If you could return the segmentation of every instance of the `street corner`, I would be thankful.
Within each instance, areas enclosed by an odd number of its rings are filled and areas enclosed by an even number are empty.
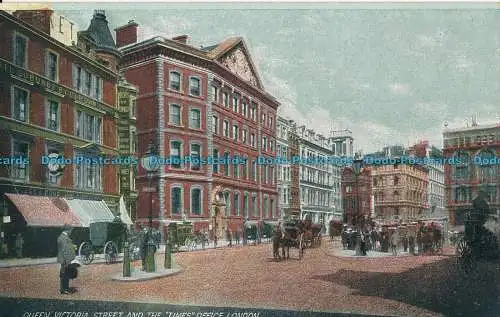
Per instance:
[[[160,269],[150,273],[151,272],[137,271],[132,273],[130,277],[124,277],[122,273],[113,275],[112,278],[113,281],[124,282],[137,282],[150,280],[162,278],[170,276],[176,275],[184,271],[183,267],[177,266],[170,269]]]

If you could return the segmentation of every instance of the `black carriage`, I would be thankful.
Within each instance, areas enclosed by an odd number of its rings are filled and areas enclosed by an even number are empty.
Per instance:
[[[287,249],[287,256],[289,259],[289,249],[290,247],[298,249],[298,255],[299,259],[302,259],[305,246],[304,241],[304,223],[299,220],[292,220],[284,223],[284,234],[282,242],[283,247]]]
[[[168,225],[168,233],[172,247],[172,252],[179,252],[183,248],[189,251],[196,249],[199,243],[208,242],[208,238],[204,236],[202,237],[194,233],[193,228],[193,224],[190,222],[173,222]]]
[[[273,237],[275,232],[275,228],[276,224],[271,223],[267,222],[263,222],[262,225],[262,236],[264,239],[264,241],[268,241]]]
[[[123,251],[123,247],[127,234],[127,225],[120,221],[116,221],[112,222],[99,222],[91,223],[88,228],[75,228],[72,233],[72,237],[78,248],[78,254],[82,262],[87,265],[91,263],[94,259],[96,254],[104,254],[105,261],[109,264],[117,262],[119,252]]]
[[[456,250],[458,257],[458,264],[463,270],[468,271],[472,269],[475,265],[477,260],[486,259],[498,258],[499,254],[499,248],[497,238],[494,233],[485,227],[487,221],[495,217],[489,213],[489,208],[485,198],[481,195],[473,200],[473,209],[465,213],[464,226],[464,231],[459,233],[455,236],[456,242]]]

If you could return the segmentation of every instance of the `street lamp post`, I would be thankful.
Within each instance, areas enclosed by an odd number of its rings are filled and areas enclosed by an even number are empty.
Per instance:
[[[365,255],[365,253],[361,249],[361,232],[364,228],[364,218],[361,214],[362,211],[360,207],[359,183],[359,179],[363,166],[363,159],[359,158],[354,159],[352,166],[355,174],[356,184],[356,218],[355,216],[356,222],[357,231],[356,240],[356,256]]]
[[[153,226],[153,195],[152,180],[154,172],[158,170],[158,163],[156,149],[152,140],[150,140],[147,150],[145,154],[141,159],[141,164],[143,168],[147,171],[149,185],[147,190],[150,194],[149,224],[149,229],[146,238],[146,272],[155,272],[155,260],[156,244],[153,238],[152,232]]]

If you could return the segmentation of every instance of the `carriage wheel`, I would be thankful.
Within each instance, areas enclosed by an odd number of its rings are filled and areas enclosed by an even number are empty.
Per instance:
[[[109,241],[105,244],[103,253],[104,251],[105,260],[107,264],[115,263],[117,261],[118,249],[116,244],[112,241]]]
[[[304,238],[303,234],[301,234],[299,240],[298,246],[299,252],[299,259],[302,259],[303,258],[304,246],[305,248],[304,242]]]
[[[458,241],[457,246],[458,263],[461,269],[465,271],[469,271],[473,268],[474,264],[474,260],[472,252],[472,248],[470,244],[466,241],[462,239],[462,240]]]
[[[83,263],[83,264],[87,265],[91,263],[93,261],[94,257],[94,252],[92,246],[89,242],[82,242],[79,247],[78,254]]]

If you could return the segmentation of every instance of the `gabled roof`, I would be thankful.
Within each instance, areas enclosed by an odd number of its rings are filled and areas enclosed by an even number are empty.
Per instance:
[[[231,37],[218,44],[214,45],[201,49],[204,52],[206,52],[208,58],[214,61],[222,63],[225,57],[230,57],[236,50],[241,49],[241,50],[245,56],[246,61],[249,65],[251,70],[252,75],[255,77],[258,88],[263,89],[262,81],[261,80],[256,67],[251,56],[250,51],[247,46],[243,38],[244,37]]]

